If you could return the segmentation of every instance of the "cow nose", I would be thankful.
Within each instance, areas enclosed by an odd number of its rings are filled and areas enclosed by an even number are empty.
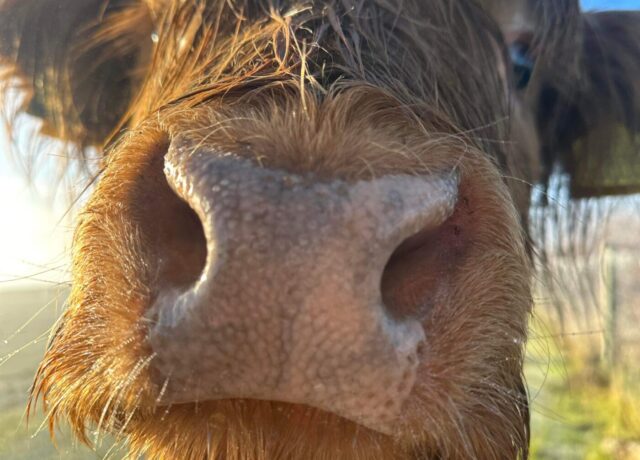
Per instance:
[[[148,342],[154,354],[152,375],[161,389],[159,403],[165,404],[234,398],[260,399],[302,404],[325,410],[382,432],[389,432],[414,383],[420,347],[426,336],[419,319],[394,315],[384,306],[380,285],[384,267],[394,250],[406,239],[423,230],[441,225],[454,210],[458,183],[453,175],[426,177],[394,175],[364,181],[321,180],[311,175],[297,175],[262,167],[251,161],[231,154],[225,155],[176,137],[165,156],[165,174],[170,186],[199,216],[206,240],[206,263],[200,277],[192,286],[161,290],[148,312]]]

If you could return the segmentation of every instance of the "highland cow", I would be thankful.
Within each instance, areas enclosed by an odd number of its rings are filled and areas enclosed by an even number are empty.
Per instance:
[[[23,110],[43,120],[43,133],[72,143],[80,153],[96,147],[103,157],[92,196],[79,216],[74,240],[72,294],[38,371],[31,400],[42,399],[51,426],[66,419],[80,440],[88,442],[87,430],[108,431],[126,444],[130,457],[197,459],[526,459],[530,435],[528,403],[522,369],[531,297],[533,247],[527,235],[531,187],[559,169],[570,175],[573,197],[597,196],[640,191],[638,152],[617,147],[623,138],[635,140],[640,104],[640,15],[630,12],[582,13],[576,0],[209,0],[0,0],[0,50],[6,85],[19,87],[29,96]]]

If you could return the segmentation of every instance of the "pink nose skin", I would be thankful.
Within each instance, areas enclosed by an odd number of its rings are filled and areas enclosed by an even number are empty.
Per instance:
[[[175,138],[165,159],[165,173],[171,187],[200,217],[207,243],[207,262],[199,281],[185,291],[162,292],[148,312],[148,340],[156,356],[153,364],[158,386],[162,388],[159,403],[166,404],[233,398],[247,398],[304,404],[328,411],[384,433],[390,433],[415,380],[419,347],[426,334],[418,319],[393,317],[383,305],[380,284],[384,267],[394,250],[406,239],[424,229],[440,226],[453,211],[457,195],[456,177],[421,177],[397,175],[352,183],[336,180],[328,182],[260,167],[248,160],[199,147]]]

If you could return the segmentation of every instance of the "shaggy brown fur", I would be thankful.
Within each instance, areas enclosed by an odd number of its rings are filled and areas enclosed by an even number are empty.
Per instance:
[[[500,2],[432,0],[329,0],[307,3],[259,0],[221,1],[0,0],[0,33],[5,39],[0,48],[33,96],[28,110],[46,119],[49,132],[83,146],[98,145],[105,151],[100,180],[79,221],[74,244],[73,289],[69,304],[35,379],[32,402],[42,396],[52,428],[60,418],[68,420],[79,438],[88,443],[87,428],[111,432],[128,445],[130,458],[303,459],[524,458],[528,448],[528,410],[522,374],[522,352],[530,306],[530,265],[523,232],[530,186],[540,175],[534,119],[539,88],[552,85],[566,101],[576,97],[566,79],[581,72],[581,53],[574,53],[584,27],[575,1],[527,2],[532,22],[531,45],[538,57],[537,75],[522,103],[511,84],[506,41],[494,13]],[[324,178],[363,179],[394,173],[422,174],[455,170],[461,176],[460,199],[454,215],[434,234],[429,252],[391,262],[381,285],[386,302],[399,310],[411,309],[411,298],[439,298],[423,321],[428,341],[416,384],[393,436],[384,435],[308,406],[249,400],[210,401],[166,407],[156,403],[163,389],[153,384],[148,372],[154,357],[147,344],[144,313],[161,287],[192,283],[203,265],[198,223],[192,211],[171,192],[162,173],[163,156],[172,138],[178,134],[215,149],[244,156],[262,165]],[[557,77],[557,62],[568,66],[564,81]]]

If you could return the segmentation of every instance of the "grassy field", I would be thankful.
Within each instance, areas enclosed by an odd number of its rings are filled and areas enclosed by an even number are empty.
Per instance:
[[[76,444],[68,433],[58,433],[56,437],[57,448],[51,443],[47,426],[43,426],[43,419],[41,411],[26,426],[25,409],[28,392],[37,364],[42,356],[46,345],[49,331],[62,309],[66,291],[61,289],[0,291],[0,459],[22,460],[33,459],[43,460],[56,459],[80,459],[103,458],[106,448],[95,452],[84,446]]]
[[[599,350],[600,335],[596,333],[561,333],[552,329],[548,320],[535,319],[532,325],[525,369],[531,397],[532,421],[532,459],[588,460],[640,460],[640,372],[635,364],[611,370],[604,368],[601,362]]]
[[[532,399],[532,459],[567,460],[579,459],[602,460],[606,459],[623,460],[640,459],[640,371],[634,366],[619,369],[612,374],[600,368],[594,344],[600,338],[595,334],[561,334],[548,325],[552,322],[539,319],[533,323],[526,364],[526,372]],[[50,442],[47,426],[42,426],[42,413],[32,419],[26,428],[24,409],[32,376],[44,349],[49,329],[61,311],[65,290],[0,291],[0,459],[80,459],[103,458],[110,452],[108,441],[95,451],[75,443],[67,433],[56,433],[57,448]],[[113,458],[122,458],[122,452],[111,452]]]

